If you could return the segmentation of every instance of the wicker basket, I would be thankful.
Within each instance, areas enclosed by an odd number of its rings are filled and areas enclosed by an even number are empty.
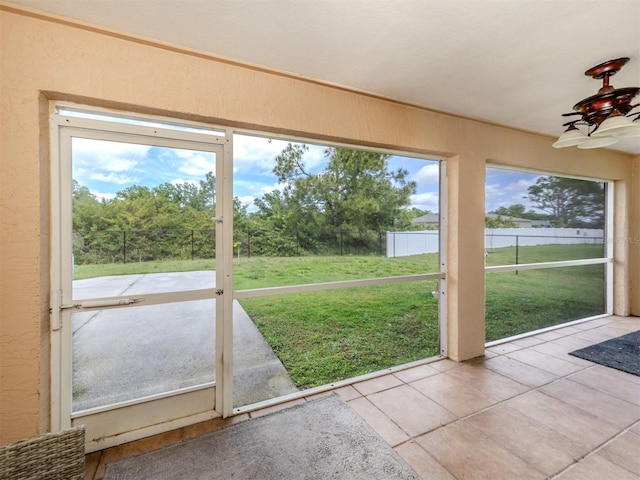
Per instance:
[[[84,427],[78,427],[55,433],[48,433],[6,445],[0,447],[0,480],[84,480],[85,473],[84,446]]]

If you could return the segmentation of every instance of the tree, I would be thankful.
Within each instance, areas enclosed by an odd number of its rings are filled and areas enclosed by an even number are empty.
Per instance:
[[[97,263],[105,261],[120,261],[124,256],[129,257],[136,255],[140,260],[156,258],[189,258],[196,252],[202,255],[214,255],[216,177],[209,171],[200,182],[163,183],[154,187],[131,185],[117,192],[114,199],[101,201],[86,187],[74,180],[72,184],[74,244],[75,259],[80,263]],[[233,199],[233,218],[236,229],[248,228],[249,218],[246,208],[237,197]]]
[[[334,230],[353,230],[364,229],[377,231],[396,228],[401,218],[405,224],[411,219],[403,212],[410,202],[410,195],[416,192],[416,183],[407,181],[407,170],[401,169],[392,172],[388,168],[389,155],[337,147],[325,149],[325,156],[330,160],[324,171],[314,174],[309,172],[302,157],[308,148],[303,145],[288,144],[284,151],[276,159],[276,165],[273,171],[278,177],[280,183],[285,185],[280,198],[269,198],[265,196],[267,201],[277,200],[287,205],[288,212],[299,228],[310,226],[317,226]]]
[[[164,183],[153,188],[153,193],[159,195],[163,196],[183,209],[190,207],[198,211],[204,211],[215,212],[216,179],[212,171],[205,174],[205,180],[200,180],[198,184],[188,182],[174,183]]]
[[[520,218],[536,220],[544,220],[549,219],[549,215],[537,212],[531,210],[525,211],[526,207],[522,204],[513,204],[506,207],[502,206],[489,213],[496,214],[503,217]]]
[[[551,176],[539,177],[535,184],[528,188],[528,199],[532,201],[535,207],[550,214],[555,225],[559,227],[583,227],[602,228],[604,224],[604,185],[598,182]]]
[[[97,230],[104,227],[103,212],[103,204],[97,198],[87,187],[81,185],[74,179],[72,182],[72,192],[73,214],[72,223],[74,231],[84,230],[88,231],[93,230]]]
[[[499,215],[494,218],[486,216],[485,219],[485,228],[516,228],[517,224],[512,220],[509,217],[505,218]]]
[[[408,216],[412,219],[416,218],[432,213],[430,210],[426,210],[415,207],[411,207],[411,208],[404,210],[406,211]]]

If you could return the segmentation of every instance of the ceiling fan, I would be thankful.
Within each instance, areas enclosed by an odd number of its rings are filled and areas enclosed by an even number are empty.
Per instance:
[[[620,138],[640,136],[640,112],[631,113],[640,103],[632,104],[632,100],[640,93],[640,87],[614,88],[610,83],[610,77],[616,74],[630,59],[626,57],[606,61],[587,70],[584,74],[595,79],[601,79],[603,83],[597,94],[584,99],[573,106],[574,112],[563,114],[564,117],[579,115],[580,118],[563,124],[567,129],[552,146],[557,149],[576,145],[579,149],[589,149],[607,146],[616,143]],[[587,129],[587,134],[578,129],[577,125],[584,125]]]

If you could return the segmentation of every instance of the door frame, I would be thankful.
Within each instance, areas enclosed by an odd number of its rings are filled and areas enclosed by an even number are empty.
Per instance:
[[[50,296],[51,330],[51,429],[57,431],[81,423],[87,427],[86,451],[90,452],[220,416],[226,417],[232,414],[232,274],[233,244],[232,157],[232,132],[228,129],[171,119],[133,115],[124,116],[119,112],[61,103],[52,103],[50,119],[51,162],[50,169],[51,193],[51,292]],[[177,393],[163,394],[88,411],[75,416],[72,411],[72,341],[71,312],[78,309],[89,310],[97,308],[89,304],[84,306],[72,301],[72,197],[71,138],[77,137],[207,151],[216,153],[216,289],[145,295],[145,302],[136,302],[135,306],[210,298],[216,298],[216,379],[213,385],[183,389]],[[148,405],[152,401],[163,413],[185,407],[183,413],[172,419]],[[110,435],[91,435],[89,430],[99,431],[101,425],[116,425]],[[131,308],[127,305],[103,306],[98,308]],[[187,413],[191,407],[196,413]]]

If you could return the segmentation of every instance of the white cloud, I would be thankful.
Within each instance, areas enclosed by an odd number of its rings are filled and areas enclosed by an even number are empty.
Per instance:
[[[438,163],[430,163],[423,166],[416,172],[412,176],[411,180],[415,181],[419,186],[422,185],[438,184],[439,180],[440,172]]]
[[[427,192],[423,193],[411,195],[410,200],[411,206],[414,207],[425,210],[429,210],[433,212],[438,212],[439,206],[439,196],[437,192]]]
[[[178,149],[171,149],[171,153],[178,157],[177,166],[177,170],[187,175],[197,177],[203,177],[209,172],[213,172],[215,175],[215,153]]]
[[[120,185],[129,184],[135,182],[135,178],[127,175],[111,172],[107,174],[100,172],[94,172],[88,174],[87,178],[90,180],[95,181],[115,184]]]
[[[249,173],[256,175],[273,176],[272,171],[275,164],[275,158],[283,152],[289,143],[301,145],[299,142],[236,134],[234,137],[234,173]],[[306,170],[310,172],[315,172],[320,168],[324,168],[327,162],[324,153],[325,147],[306,144],[308,148],[303,157]]]
[[[234,135],[234,173],[245,172],[249,172],[260,175],[270,175],[275,164],[274,160],[284,149],[288,142],[280,140],[271,140],[266,138],[242,135]]]
[[[116,195],[113,193],[103,193],[96,191],[92,191],[92,194],[96,196],[98,200],[109,200],[114,199]]]
[[[146,155],[151,146],[126,143],[80,138],[73,138],[72,145],[73,159],[74,167],[81,167],[97,169],[108,171],[121,171],[128,170],[136,166]]]
[[[502,196],[504,192],[500,184],[486,184],[485,187],[485,195],[487,200],[497,199],[495,198]]]
[[[510,192],[519,193],[524,196],[528,195],[528,188],[536,182],[538,176],[531,178],[521,179],[515,182],[508,184],[503,187],[506,192]]]
[[[135,171],[139,164],[143,163],[151,146],[145,145],[80,138],[73,138],[72,146],[73,177],[83,186],[90,181],[111,182],[119,185],[137,181]]]
[[[243,205],[249,206],[253,205],[253,203],[256,197],[249,195],[242,195],[244,196],[239,196],[237,197],[239,200]]]
[[[504,170],[492,169],[492,173],[491,177],[492,183],[487,183],[485,187],[486,203],[486,212],[493,211],[501,207],[508,207],[515,204],[523,204],[527,210],[532,209],[536,210],[531,201],[527,198],[528,194],[528,188],[536,182],[540,175]],[[487,173],[490,173],[488,168]]]

